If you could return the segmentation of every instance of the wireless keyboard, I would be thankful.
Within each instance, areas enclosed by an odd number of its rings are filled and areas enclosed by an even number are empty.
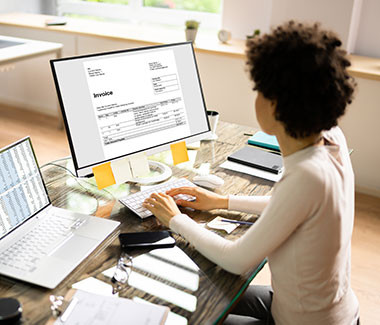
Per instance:
[[[126,197],[119,200],[122,204],[126,206],[131,210],[136,213],[139,217],[143,219],[152,215],[152,213],[148,210],[143,207],[142,204],[152,193],[164,193],[169,190],[173,188],[188,186],[194,187],[197,186],[185,178],[181,178],[175,180],[156,185],[149,188],[145,190],[132,194]],[[190,195],[181,194],[176,196],[175,195],[175,199],[181,199],[190,201],[195,199]]]

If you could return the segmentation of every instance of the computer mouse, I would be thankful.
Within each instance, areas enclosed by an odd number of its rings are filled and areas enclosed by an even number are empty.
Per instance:
[[[212,189],[218,188],[224,184],[224,180],[221,178],[215,175],[209,174],[205,175],[198,175],[193,178],[193,183],[200,186],[205,187]]]

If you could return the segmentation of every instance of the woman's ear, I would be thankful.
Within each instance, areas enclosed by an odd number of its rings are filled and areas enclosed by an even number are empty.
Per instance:
[[[270,100],[270,108],[272,116],[275,117],[275,115],[277,104],[277,100]]]

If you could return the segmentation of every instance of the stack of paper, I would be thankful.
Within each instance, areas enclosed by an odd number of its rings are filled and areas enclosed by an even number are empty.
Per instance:
[[[126,324],[143,325],[157,325],[164,324],[169,311],[168,307],[151,304],[143,304],[135,302],[129,299],[100,295],[78,290],[74,295],[71,303],[61,317],[56,320],[54,325],[85,325],[89,324],[94,325],[122,325]]]

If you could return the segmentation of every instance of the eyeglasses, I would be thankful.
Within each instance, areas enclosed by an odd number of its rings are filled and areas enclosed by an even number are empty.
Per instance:
[[[128,284],[128,280],[130,275],[131,274],[133,265],[131,256],[123,252],[120,257],[116,266],[116,268],[113,276],[111,280],[113,289],[111,294],[115,294],[119,292]]]

